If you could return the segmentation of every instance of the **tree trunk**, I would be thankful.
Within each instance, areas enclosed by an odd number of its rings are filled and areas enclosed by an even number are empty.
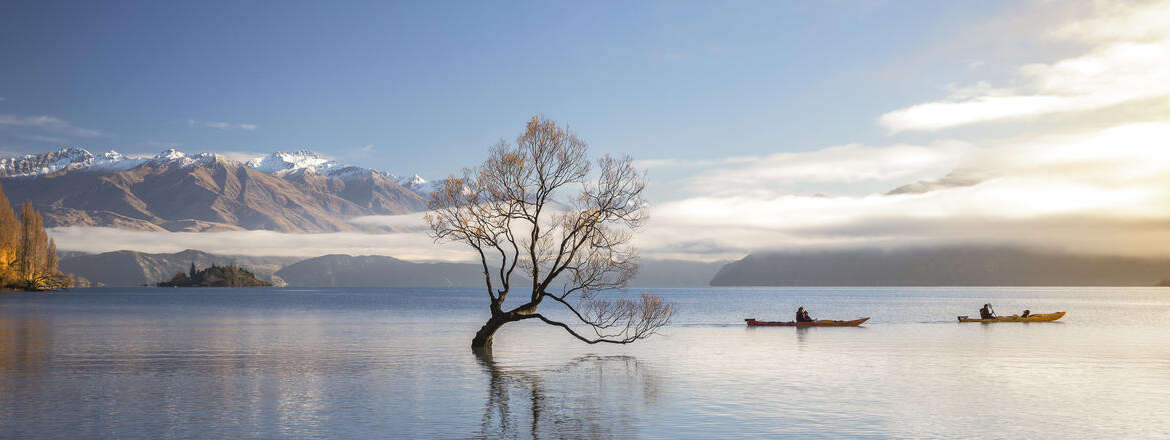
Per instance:
[[[473,339],[471,346],[474,351],[490,350],[494,333],[503,325],[516,319],[510,319],[506,314],[494,315],[482,326]]]

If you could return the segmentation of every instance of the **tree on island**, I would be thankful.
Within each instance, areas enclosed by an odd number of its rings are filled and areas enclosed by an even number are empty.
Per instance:
[[[256,278],[252,272],[233,264],[225,266],[218,266],[214,264],[204,270],[196,270],[195,265],[192,261],[189,274],[181,271],[177,272],[171,280],[157,283],[157,287],[264,287],[271,286],[271,283]]]
[[[639,300],[596,298],[603,291],[624,287],[637,271],[637,253],[630,243],[633,233],[645,219],[643,198],[644,175],[633,168],[631,158],[600,157],[593,177],[586,143],[552,121],[533,117],[513,146],[502,140],[492,148],[487,159],[475,169],[465,169],[462,176],[447,178],[442,189],[433,192],[426,218],[435,239],[464,243],[476,251],[483,269],[491,316],[471,341],[473,350],[489,349],[496,330],[510,322],[533,319],[561,328],[585,343],[625,344],[648,337],[670,322],[675,308],[654,296],[643,294]],[[592,330],[592,334],[579,332],[572,326],[538,313],[538,308],[546,299],[558,304]],[[512,276],[517,267],[532,282],[521,305],[505,310],[504,304],[513,287]],[[573,198],[560,198],[561,193],[572,191]]]
[[[9,288],[34,291],[51,290],[70,287],[71,281],[69,277],[59,271],[55,242],[46,234],[40,214],[28,201],[21,206],[21,214],[18,220],[9,201],[0,186],[0,288]]]

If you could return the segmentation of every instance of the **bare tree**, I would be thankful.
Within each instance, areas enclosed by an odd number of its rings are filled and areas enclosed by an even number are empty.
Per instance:
[[[649,336],[668,323],[674,312],[673,306],[654,296],[644,295],[638,300],[620,299],[613,301],[596,298],[597,293],[625,286],[637,271],[637,253],[630,243],[633,232],[644,222],[644,175],[635,170],[629,157],[615,158],[604,156],[596,161],[597,169],[593,171],[587,155],[587,144],[552,121],[533,117],[514,146],[502,141],[492,148],[488,158],[477,168],[464,170],[462,177],[447,178],[443,188],[433,193],[426,218],[435,239],[465,243],[477,252],[490,300],[491,317],[477,333],[471,344],[474,349],[490,348],[494,333],[506,323],[534,318],[563,329],[583,342],[626,344]],[[536,311],[545,299],[557,303],[592,331],[581,332],[567,323],[554,320]],[[521,305],[506,310],[503,304],[513,290],[513,274],[526,276],[532,283]]]

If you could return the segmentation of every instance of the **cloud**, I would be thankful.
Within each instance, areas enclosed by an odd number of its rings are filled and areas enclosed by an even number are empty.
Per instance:
[[[181,251],[187,249],[197,249],[213,253],[259,256],[289,256],[312,257],[329,254],[372,255],[385,255],[412,261],[472,261],[472,256],[465,247],[454,245],[438,245],[423,232],[381,234],[349,233],[302,234],[268,231],[186,232],[131,231],[109,228],[81,227],[59,227],[48,229],[59,249],[95,253],[127,249],[153,253]]]
[[[769,250],[915,246],[949,244],[999,244],[1031,246],[1082,253],[1139,256],[1170,256],[1170,160],[1162,140],[1170,138],[1170,123],[1138,123],[1082,133],[1051,134],[981,146],[942,143],[943,147],[834,147],[777,158],[780,169],[811,168],[828,174],[818,177],[803,169],[803,179],[830,181],[842,178],[841,171],[822,166],[838,162],[845,168],[872,161],[877,181],[930,177],[920,190],[886,194],[892,188],[913,181],[909,179],[875,192],[849,195],[817,196],[784,193],[774,188],[789,178],[786,173],[775,179],[745,180],[737,191],[708,193],[651,205],[648,224],[634,236],[644,257],[711,261],[741,257],[748,252]],[[62,227],[50,231],[61,249],[94,252],[130,249],[152,252],[174,252],[190,248],[225,254],[315,256],[333,253],[387,255],[415,261],[469,261],[473,256],[463,245],[435,242],[429,237],[421,213],[390,216],[370,216],[351,219],[352,223],[385,226],[397,232],[388,234],[343,233],[294,234],[265,231],[204,232],[142,232],[103,228]],[[728,175],[756,172],[757,161],[718,170]],[[884,158],[905,155],[908,160],[895,166],[884,163]],[[953,163],[960,176],[978,175],[978,179],[965,179],[943,169]],[[691,180],[710,179],[711,174],[700,173]],[[845,154],[858,156],[855,161],[838,159]]]
[[[372,144],[368,144],[359,148],[360,151],[366,153],[373,152],[374,150],[374,145]]]
[[[347,220],[351,223],[359,225],[388,227],[392,230],[406,232],[425,233],[428,231],[428,227],[424,220],[425,212],[396,215],[376,215],[357,217]]]
[[[193,127],[204,127],[222,130],[228,130],[239,129],[247,131],[253,131],[257,129],[257,126],[253,124],[210,121],[200,121],[189,119],[188,122],[188,126]]]
[[[769,156],[723,162],[722,165],[732,165],[700,172],[690,179],[686,187],[694,192],[713,195],[735,195],[747,192],[764,195],[786,194],[798,185],[803,191],[847,190],[850,185],[863,188],[883,187],[939,175],[955,168],[974,147],[962,142],[946,141],[927,146],[899,144],[881,147],[874,147],[857,144],[837,146],[807,152],[774,154]]]
[[[1136,101],[1170,98],[1170,25],[1170,1],[1139,5],[1099,3],[1091,16],[1059,26],[1046,36],[1059,42],[1072,42],[1088,46],[1088,50],[1081,55],[1049,63],[1035,63],[1019,67],[1011,87],[995,88],[984,86],[982,93],[971,93],[971,88],[951,95],[948,99],[919,104],[889,112],[879,117],[879,123],[891,132],[915,130],[931,131],[971,124],[1042,117],[1050,115],[1097,110]]]
[[[77,127],[59,118],[45,115],[39,116],[0,115],[0,127],[11,127],[29,129],[35,129],[59,134],[74,137],[92,138],[106,136],[102,131]]]
[[[1170,237],[1170,154],[1164,154],[1164,139],[1170,139],[1170,123],[1124,124],[1095,132],[1045,135],[1023,140],[1007,141],[976,149],[953,150],[956,167],[981,178],[894,194],[872,194],[825,197],[775,193],[768,182],[745,180],[736,192],[707,194],[654,205],[647,226],[637,237],[644,254],[651,257],[716,259],[735,258],[756,250],[967,243],[999,243],[1055,248],[1082,253],[1145,256],[1170,254],[1164,245]],[[928,171],[949,160],[937,159],[917,162]],[[911,165],[895,174],[916,175]],[[738,169],[721,171],[734,176]],[[829,169],[827,179],[838,174]]]

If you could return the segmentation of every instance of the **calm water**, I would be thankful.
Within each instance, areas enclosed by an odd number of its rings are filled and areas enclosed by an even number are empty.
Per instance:
[[[629,346],[589,346],[540,323],[512,323],[498,333],[492,358],[477,358],[467,346],[473,333],[486,317],[485,295],[478,289],[81,289],[50,295],[0,294],[0,438],[494,438],[498,437],[613,438],[847,437],[1030,438],[1170,438],[1170,288],[733,288],[645,289],[675,302],[681,310],[674,325],[659,337]],[[864,328],[745,328],[742,318],[789,319],[798,304],[809,308],[814,318],[873,317]],[[957,324],[956,314],[975,315],[983,302],[992,302],[1000,313],[1068,311],[1061,323]]]

